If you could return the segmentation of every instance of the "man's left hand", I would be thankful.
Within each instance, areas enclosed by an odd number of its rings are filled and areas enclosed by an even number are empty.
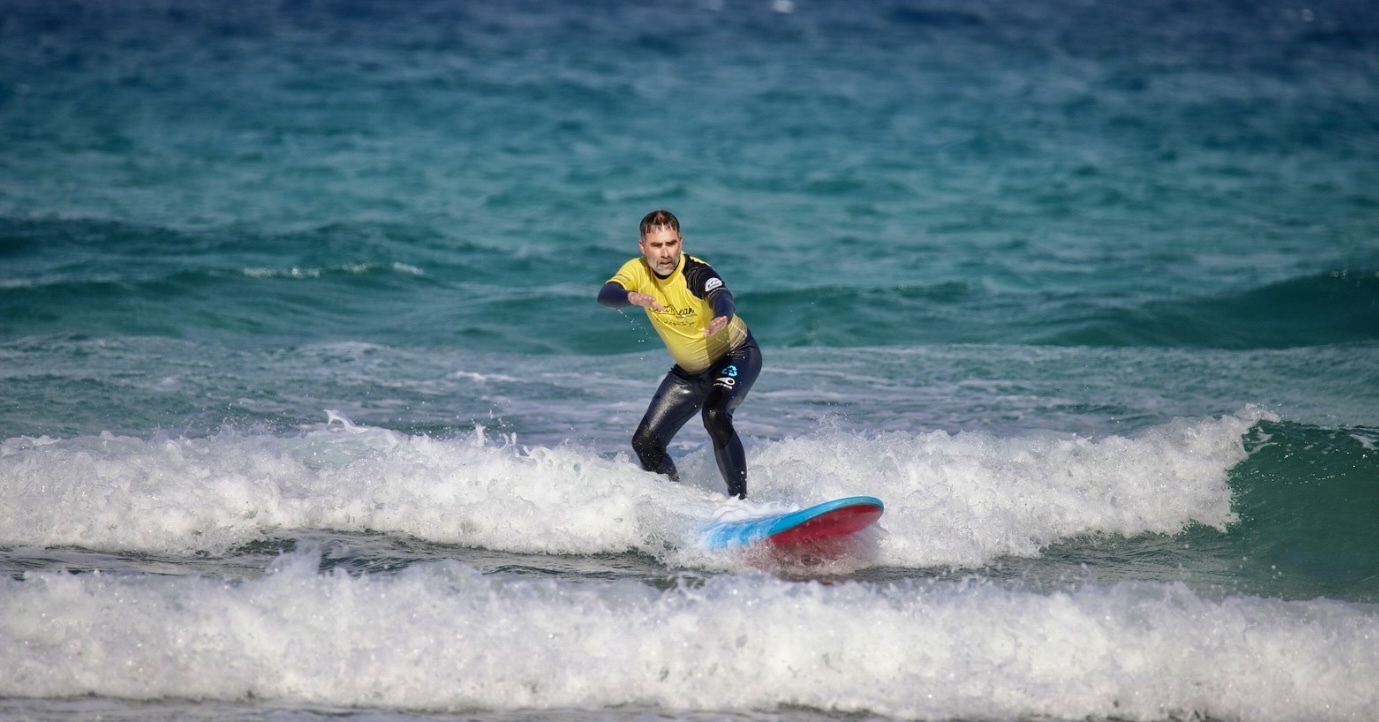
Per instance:
[[[707,326],[704,332],[704,337],[708,338],[713,336],[725,328],[729,321],[728,317],[720,316],[712,319]]]

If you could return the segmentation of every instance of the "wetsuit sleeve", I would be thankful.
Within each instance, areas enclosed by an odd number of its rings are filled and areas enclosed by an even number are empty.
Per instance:
[[[614,281],[609,281],[602,286],[599,292],[597,299],[600,304],[610,308],[623,308],[632,304],[628,301],[629,292],[620,284]]]
[[[735,301],[730,291],[725,287],[720,287],[708,293],[707,298],[714,312],[714,317],[725,317],[731,320],[735,313]]]
[[[691,257],[686,265],[684,272],[687,284],[692,294],[707,301],[713,310],[714,317],[724,317],[731,319],[735,312],[735,300],[721,278],[713,268],[696,258]]]

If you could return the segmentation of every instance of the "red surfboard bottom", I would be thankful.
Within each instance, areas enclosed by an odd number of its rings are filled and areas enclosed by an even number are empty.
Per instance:
[[[855,533],[876,521],[883,514],[883,509],[870,505],[855,505],[832,510],[789,529],[779,532],[768,537],[769,541],[778,546],[791,545],[805,542],[844,536]]]

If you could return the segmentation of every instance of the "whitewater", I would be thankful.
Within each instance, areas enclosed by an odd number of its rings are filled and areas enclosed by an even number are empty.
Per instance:
[[[61,440],[44,437],[11,439],[0,445],[0,470],[11,485],[3,504],[0,543],[214,556],[296,530],[320,529],[405,535],[419,540],[518,553],[570,554],[641,553],[679,567],[718,559],[696,545],[696,532],[725,501],[702,451],[686,455],[691,484],[654,482],[624,453],[611,458],[573,446],[527,448],[514,438],[489,438],[483,428],[460,438],[437,439],[360,426],[334,414],[317,428],[294,436],[228,433],[206,438],[139,438],[108,435]],[[1194,523],[1223,530],[1235,520],[1226,472],[1245,457],[1242,437],[1263,414],[1247,410],[1236,416],[1151,429],[1135,438],[1044,434],[1004,439],[978,432],[862,435],[831,431],[766,443],[752,450],[753,494],[747,505],[765,511],[792,500],[831,499],[864,488],[890,501],[877,563],[906,567],[981,566],[1003,556],[1033,556],[1054,541],[1086,535],[1176,534]]]

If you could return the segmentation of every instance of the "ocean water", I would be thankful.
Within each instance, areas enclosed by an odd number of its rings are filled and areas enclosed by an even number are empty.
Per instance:
[[[1379,714],[1379,9],[1369,2],[999,0],[655,0],[644,2],[269,0],[5,0],[0,8],[0,720],[274,721],[783,720],[1374,720]],[[688,251],[716,265],[763,348],[766,368],[737,417],[750,468],[748,510],[792,509],[843,495],[874,494],[888,505],[880,523],[846,547],[804,556],[706,552],[696,535],[715,514],[733,512],[697,421],[675,439],[682,485],[640,471],[627,441],[670,360],[643,317],[598,307],[595,291],[635,249],[637,220],[661,206],[681,217]]]

